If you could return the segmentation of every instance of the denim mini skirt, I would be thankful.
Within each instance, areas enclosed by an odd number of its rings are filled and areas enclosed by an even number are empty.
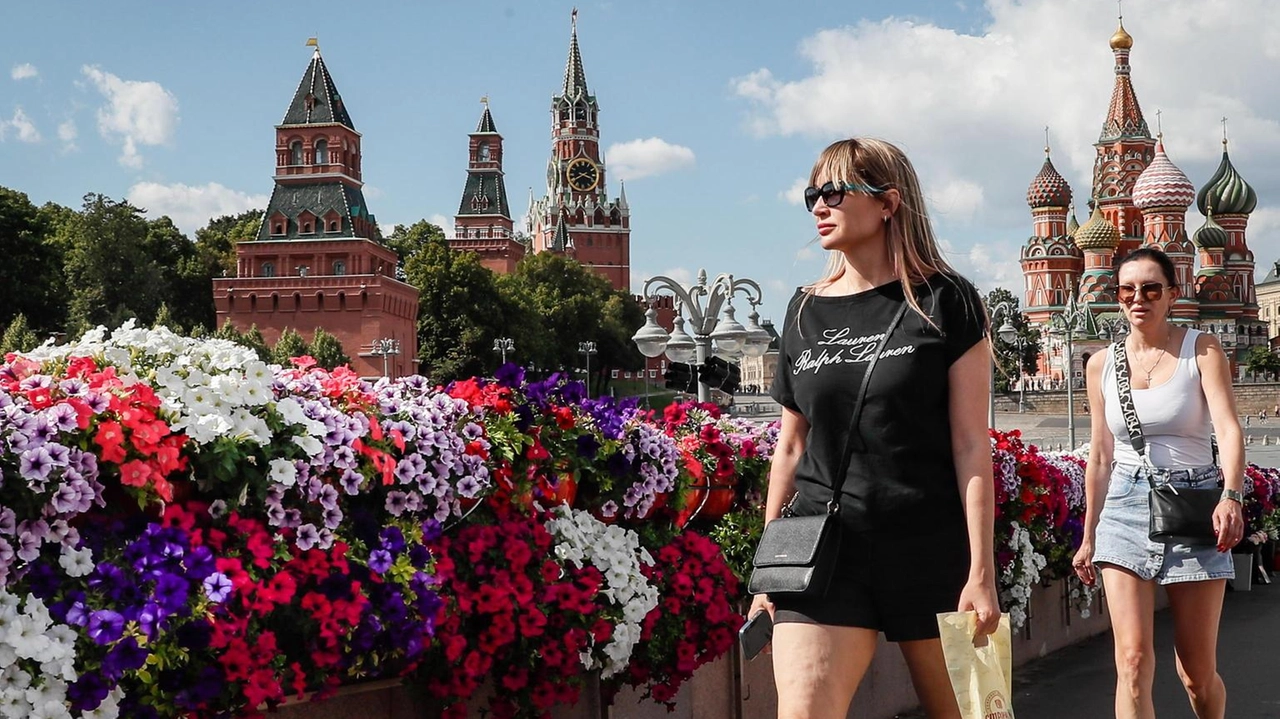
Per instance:
[[[1209,489],[1219,487],[1219,468],[1212,466],[1189,469],[1154,469],[1131,465],[1115,464],[1112,469],[1107,493],[1096,531],[1093,563],[1110,564],[1130,570],[1143,580],[1155,580],[1162,585],[1184,582],[1234,578],[1234,563],[1230,552],[1218,552],[1216,545],[1190,546],[1178,543],[1157,543],[1149,539],[1150,510],[1148,497],[1151,485],[1147,477],[1158,486],[1168,481],[1178,488]]]

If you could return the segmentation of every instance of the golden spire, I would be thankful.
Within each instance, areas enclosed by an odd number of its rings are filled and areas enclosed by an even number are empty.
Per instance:
[[[1123,25],[1122,0],[1117,0],[1119,11],[1119,25],[1117,30],[1110,39],[1110,46],[1112,50],[1118,50],[1122,49],[1127,50],[1131,49],[1133,44],[1133,38],[1125,29]]]

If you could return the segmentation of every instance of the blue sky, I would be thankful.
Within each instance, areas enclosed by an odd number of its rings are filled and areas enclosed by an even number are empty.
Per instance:
[[[1054,162],[1070,181],[1083,212],[1096,138],[1108,104],[1113,75],[1108,40],[1117,23],[1110,0],[989,0],[985,4],[913,1],[799,5],[775,2],[615,2],[578,2],[580,42],[589,86],[599,99],[612,195],[625,174],[632,213],[632,272],[636,283],[657,272],[688,280],[701,268],[756,278],[766,289],[765,315],[778,319],[791,289],[819,274],[823,258],[809,246],[813,223],[795,200],[795,189],[826,142],[855,133],[882,136],[905,146],[922,174],[938,229],[957,265],[983,287],[1021,288],[1016,252],[1031,230],[1024,190],[1043,160],[1044,125],[1051,125]],[[516,209],[524,208],[530,186],[542,194],[549,143],[549,101],[562,81],[573,2],[338,3],[321,1],[207,4],[148,2],[7,4],[7,40],[0,48],[0,183],[43,201],[77,206],[87,191],[133,200],[156,214],[170,214],[189,233],[215,215],[262,205],[272,186],[274,131],[310,58],[306,37],[315,36],[364,142],[364,172],[370,206],[384,226],[430,217],[450,228],[465,178],[466,144],[486,94],[505,144],[507,188]],[[1199,185],[1209,178],[1220,156],[1221,116],[1228,115],[1235,164],[1262,198],[1249,233],[1260,268],[1280,257],[1280,98],[1266,88],[1280,72],[1280,11],[1271,0],[1128,0],[1125,25],[1135,37],[1133,81],[1150,123],[1160,108],[1170,157]]]

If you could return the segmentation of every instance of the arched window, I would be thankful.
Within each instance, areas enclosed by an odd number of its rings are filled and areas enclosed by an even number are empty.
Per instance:
[[[290,165],[301,165],[303,160],[302,144],[301,141],[294,141],[290,147]]]
[[[488,142],[483,142],[479,145],[478,152],[478,157],[480,162],[486,162],[490,161],[491,155],[490,146]]]
[[[333,263],[333,270],[332,275],[339,276],[346,275],[346,265],[345,261],[339,260]]]
[[[324,165],[329,163],[329,155],[327,141],[322,139],[317,142],[315,148],[315,164]]]
[[[274,264],[270,262],[262,263],[261,270],[261,276],[269,278],[275,277],[275,269]]]
[[[339,222],[335,220],[331,220],[329,223],[329,232],[339,232]]]

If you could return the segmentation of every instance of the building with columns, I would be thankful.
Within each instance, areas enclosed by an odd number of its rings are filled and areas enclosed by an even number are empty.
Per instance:
[[[267,341],[274,343],[287,327],[309,338],[318,327],[335,335],[352,361],[351,367],[362,376],[381,376],[384,371],[394,377],[417,372],[416,323],[419,291],[395,277],[398,255],[385,245],[362,192],[361,140],[348,111],[317,47],[281,123],[276,126],[274,189],[256,237],[237,244],[237,276],[214,279],[213,292],[219,326],[230,320],[241,332],[256,324]],[[400,353],[389,356],[376,352],[375,340],[394,340]]]
[[[1173,321],[1216,335],[1239,373],[1244,355],[1254,345],[1265,345],[1275,333],[1260,316],[1254,284],[1254,258],[1247,241],[1247,222],[1257,203],[1256,193],[1234,167],[1228,152],[1224,126],[1223,153],[1219,168],[1198,191],[1167,154],[1162,133],[1152,137],[1131,79],[1130,54],[1135,41],[1121,23],[1109,42],[1115,59],[1113,91],[1096,148],[1088,220],[1081,226],[1074,215],[1072,189],[1050,160],[1048,146],[1044,164],[1029,186],[1026,199],[1032,211],[1033,234],[1021,250],[1024,290],[1023,310],[1029,322],[1046,332],[1038,374],[1053,383],[1070,376],[1082,386],[1084,365],[1089,355],[1104,347],[1108,338],[1097,329],[1116,324],[1122,316],[1116,297],[1115,265],[1133,250],[1145,246],[1157,247],[1171,256],[1181,294],[1173,309]],[[1064,310],[1071,301],[1090,307],[1089,329],[1073,341],[1074,357],[1066,358],[1063,338],[1047,331],[1052,317]],[[1203,225],[1189,235],[1185,216],[1193,202],[1204,218]]]

